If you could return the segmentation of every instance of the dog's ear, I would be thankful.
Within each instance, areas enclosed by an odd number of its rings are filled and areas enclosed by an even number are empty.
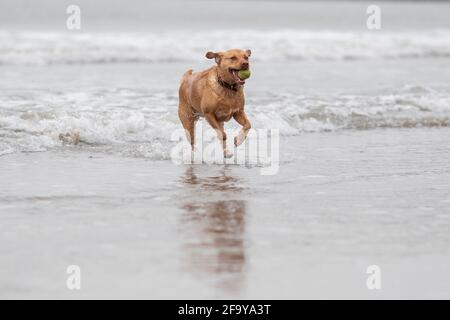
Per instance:
[[[216,53],[210,51],[208,52],[207,52],[205,56],[207,57],[205,58],[212,59],[216,57]]]
[[[252,56],[251,55],[251,51],[252,50],[248,49],[245,51],[248,57]]]
[[[210,52],[207,52],[205,56],[209,59],[213,59],[214,58],[217,64],[219,64],[222,56],[222,53],[220,52],[214,52],[208,51]]]

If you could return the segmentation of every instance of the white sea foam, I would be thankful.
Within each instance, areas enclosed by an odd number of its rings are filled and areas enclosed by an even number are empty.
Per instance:
[[[0,155],[23,151],[29,152],[40,151],[62,147],[57,135],[77,129],[81,135],[81,147],[155,159],[169,159],[172,145],[170,141],[171,132],[181,129],[177,115],[176,97],[174,93],[162,92],[148,95],[143,89],[94,89],[84,92],[82,97],[77,93],[25,92],[19,97],[13,94],[3,93],[0,97]],[[450,94],[445,90],[433,90],[422,87],[406,87],[391,93],[375,96],[353,95],[336,95],[328,98],[287,94],[274,95],[273,93],[247,99],[247,109],[254,128],[279,129],[281,135],[296,135],[308,132],[317,132],[341,130],[362,130],[378,128],[398,128],[450,126]],[[227,126],[232,129],[239,128],[231,121]]]
[[[107,63],[145,63],[169,61],[197,61],[205,52],[205,48],[216,50],[235,47],[250,48],[256,52],[255,59],[264,60],[337,60],[360,59],[388,59],[434,57],[450,57],[450,30],[441,30],[417,32],[367,32],[284,30],[262,31],[243,30],[239,32],[221,31],[175,31],[156,33],[79,33],[57,32],[18,32],[0,31],[0,64],[9,65],[84,64]]]

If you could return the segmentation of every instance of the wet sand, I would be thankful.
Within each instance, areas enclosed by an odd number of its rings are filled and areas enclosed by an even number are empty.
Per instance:
[[[280,172],[273,176],[261,176],[259,168],[234,165],[175,165],[169,161],[157,161],[100,153],[90,153],[89,149],[69,147],[49,152],[12,154],[0,157],[0,243],[0,298],[9,298],[268,298],[450,298],[450,164],[449,129],[419,129],[415,128],[306,134],[295,137],[282,137]],[[366,288],[366,267],[375,264],[381,267],[383,289],[372,291]],[[82,289],[76,292],[66,288],[67,265],[80,265],[82,275]]]

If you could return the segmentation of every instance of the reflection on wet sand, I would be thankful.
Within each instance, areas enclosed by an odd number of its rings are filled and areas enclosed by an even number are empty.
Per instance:
[[[182,230],[184,241],[183,245],[187,252],[189,269],[208,281],[212,281],[220,288],[233,291],[240,289],[243,279],[243,272],[245,265],[245,245],[244,241],[246,212],[247,201],[235,199],[242,190],[238,180],[227,174],[226,168],[221,169],[219,175],[202,177],[194,172],[195,168],[190,165],[182,178],[182,183],[192,190],[192,195],[186,197],[181,206],[183,213],[181,218]]]

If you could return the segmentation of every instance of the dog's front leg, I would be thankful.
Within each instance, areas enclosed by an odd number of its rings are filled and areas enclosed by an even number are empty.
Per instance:
[[[220,141],[222,146],[223,152],[225,158],[229,158],[232,157],[232,153],[227,152],[226,141],[227,137],[225,132],[224,130],[223,123],[219,123],[215,117],[215,115],[211,113],[205,113],[205,118],[212,128],[216,130],[218,137],[219,141]]]
[[[239,133],[234,139],[234,143],[236,147],[242,144],[245,140],[251,127],[251,125],[244,111],[240,110],[233,115],[234,119],[241,125],[242,125],[242,128]]]

